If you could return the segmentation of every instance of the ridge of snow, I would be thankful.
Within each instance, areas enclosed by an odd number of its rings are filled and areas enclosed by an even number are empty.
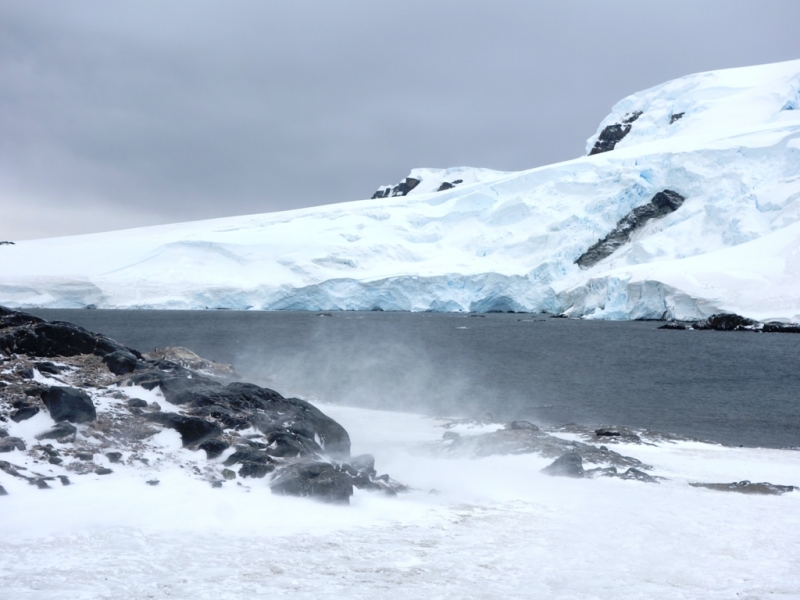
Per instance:
[[[597,131],[638,109],[643,113],[613,151],[515,173],[466,168],[412,170],[422,182],[405,197],[391,197],[266,214],[233,217],[89,235],[26,241],[0,247],[0,304],[29,307],[296,309],[311,310],[357,309],[463,311],[511,310],[561,312],[594,318],[701,318],[722,310],[753,317],[800,321],[799,253],[800,240],[800,60],[782,63],[690,75],[635,94],[619,102]],[[584,271],[574,261],[632,210],[667,188],[687,198],[678,210],[635,231],[627,244]],[[464,180],[451,189],[436,192],[442,181]],[[681,112],[685,115],[670,125],[670,116]]]

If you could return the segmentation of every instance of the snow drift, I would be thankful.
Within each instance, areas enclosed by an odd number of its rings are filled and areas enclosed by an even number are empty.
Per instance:
[[[293,211],[219,219],[98,234],[28,241],[0,246],[0,303],[22,307],[183,308],[342,310],[477,311],[505,310],[565,312],[572,316],[612,319],[652,318],[699,319],[716,312],[734,312],[758,319],[800,320],[800,60],[690,75],[635,94],[620,101],[587,142],[587,157],[521,172],[505,173],[480,169],[416,169],[408,176],[417,184],[378,190],[385,197]],[[639,209],[667,191],[685,199],[674,211],[627,225]],[[621,226],[626,236],[613,244],[611,253],[588,265],[575,261]]]

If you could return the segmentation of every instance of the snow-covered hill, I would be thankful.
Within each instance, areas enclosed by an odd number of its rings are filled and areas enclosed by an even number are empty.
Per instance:
[[[407,194],[278,213],[244,216],[81,236],[28,241],[0,246],[0,303],[17,306],[265,309],[502,310],[552,311],[594,318],[698,318],[724,310],[759,319],[800,320],[800,60],[776,64],[695,74],[635,94],[619,102],[586,145],[590,156],[517,173],[470,169],[412,171],[410,177],[420,182]],[[664,211],[647,213],[646,206],[662,191],[679,200]],[[613,252],[587,260],[584,253],[602,239]],[[460,178],[450,189],[435,190]]]

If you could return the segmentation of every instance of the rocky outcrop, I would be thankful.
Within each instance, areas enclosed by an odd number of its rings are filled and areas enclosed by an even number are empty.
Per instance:
[[[614,229],[603,238],[588,248],[575,262],[582,268],[588,268],[610,255],[620,247],[628,243],[633,233],[644,226],[650,220],[663,217],[677,210],[683,203],[686,198],[671,190],[664,190],[659,192],[647,203],[634,209],[619,221]]]
[[[297,464],[284,469],[271,484],[271,491],[276,494],[304,497],[312,497],[330,503],[348,503],[353,493],[353,482],[351,477],[333,465],[328,463],[317,462],[308,464]]]
[[[405,196],[419,184],[420,180],[412,177],[408,177],[396,186],[383,186],[376,191],[372,196],[371,199],[399,196]]]
[[[704,488],[719,491],[734,492],[743,494],[764,495],[780,495],[800,489],[799,487],[788,485],[778,485],[766,482],[755,483],[745,480],[744,481],[729,483],[689,483],[693,487]]]
[[[542,469],[542,473],[552,476],[568,477],[575,478],[583,478],[585,473],[583,466],[582,457],[576,452],[569,452],[561,456],[548,466]]]
[[[618,143],[630,132],[633,123],[642,115],[642,111],[636,111],[627,114],[619,123],[606,126],[601,132],[589,155],[593,155],[613,150]]]
[[[95,407],[89,395],[81,390],[62,386],[52,386],[44,391],[42,399],[54,421],[58,422],[65,421],[73,423],[83,423],[95,420],[97,416]]]
[[[309,403],[253,384],[231,381],[232,367],[208,361],[185,349],[171,347],[145,356],[108,338],[65,322],[50,323],[33,316],[0,307],[0,420],[13,425],[45,410],[55,423],[28,440],[0,429],[0,452],[45,463],[62,471],[52,477],[26,473],[26,467],[9,464],[3,470],[43,489],[68,473],[113,476],[115,471],[95,462],[97,456],[119,465],[136,465],[144,470],[157,468],[143,454],[152,452],[151,438],[163,428],[179,433],[183,447],[199,454],[189,463],[180,465],[218,488],[230,479],[257,480],[267,478],[267,485],[275,485],[275,493],[311,497],[330,502],[348,502],[354,488],[394,494],[407,488],[385,475],[376,474],[373,456],[350,457],[350,436],[342,426]],[[148,402],[137,396],[152,392],[164,400]],[[56,440],[59,450],[46,442]]]
[[[480,458],[495,455],[522,454],[537,454],[546,458],[557,458],[570,453],[577,453],[583,461],[595,464],[626,468],[633,467],[646,470],[651,467],[632,457],[626,456],[602,446],[598,447],[594,445],[576,441],[569,441],[542,431],[538,428],[513,428],[507,426],[494,432],[472,435],[458,435],[454,437],[449,436],[440,442],[427,445],[426,449],[437,456],[467,458]]]
[[[48,322],[32,315],[0,307],[0,350],[6,354],[25,354],[42,358],[65,357],[88,354],[104,356],[117,351],[125,351],[139,358],[141,356],[137,351],[123,347],[107,337],[92,333],[74,324],[56,321]]]
[[[693,322],[667,322],[658,329],[673,330],[703,330],[726,331],[744,331],[768,333],[800,333],[800,324],[793,323],[771,322],[763,323],[731,313],[720,313],[711,316],[704,320]]]

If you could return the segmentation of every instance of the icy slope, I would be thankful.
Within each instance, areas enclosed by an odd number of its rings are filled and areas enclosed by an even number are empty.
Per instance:
[[[617,104],[586,147],[591,150],[607,128],[622,123],[614,150],[523,172],[504,173],[472,169],[412,171],[420,181],[406,196],[381,198],[286,212],[229,218],[74,237],[27,241],[0,247],[0,303],[16,306],[275,309],[494,310],[544,310],[598,318],[698,318],[726,310],[757,318],[800,319],[798,261],[800,205],[800,60],[785,63],[691,75],[633,95]],[[675,211],[640,224],[611,255],[583,270],[574,262],[633,213],[666,189],[686,198]],[[442,182],[463,181],[437,193]]]

